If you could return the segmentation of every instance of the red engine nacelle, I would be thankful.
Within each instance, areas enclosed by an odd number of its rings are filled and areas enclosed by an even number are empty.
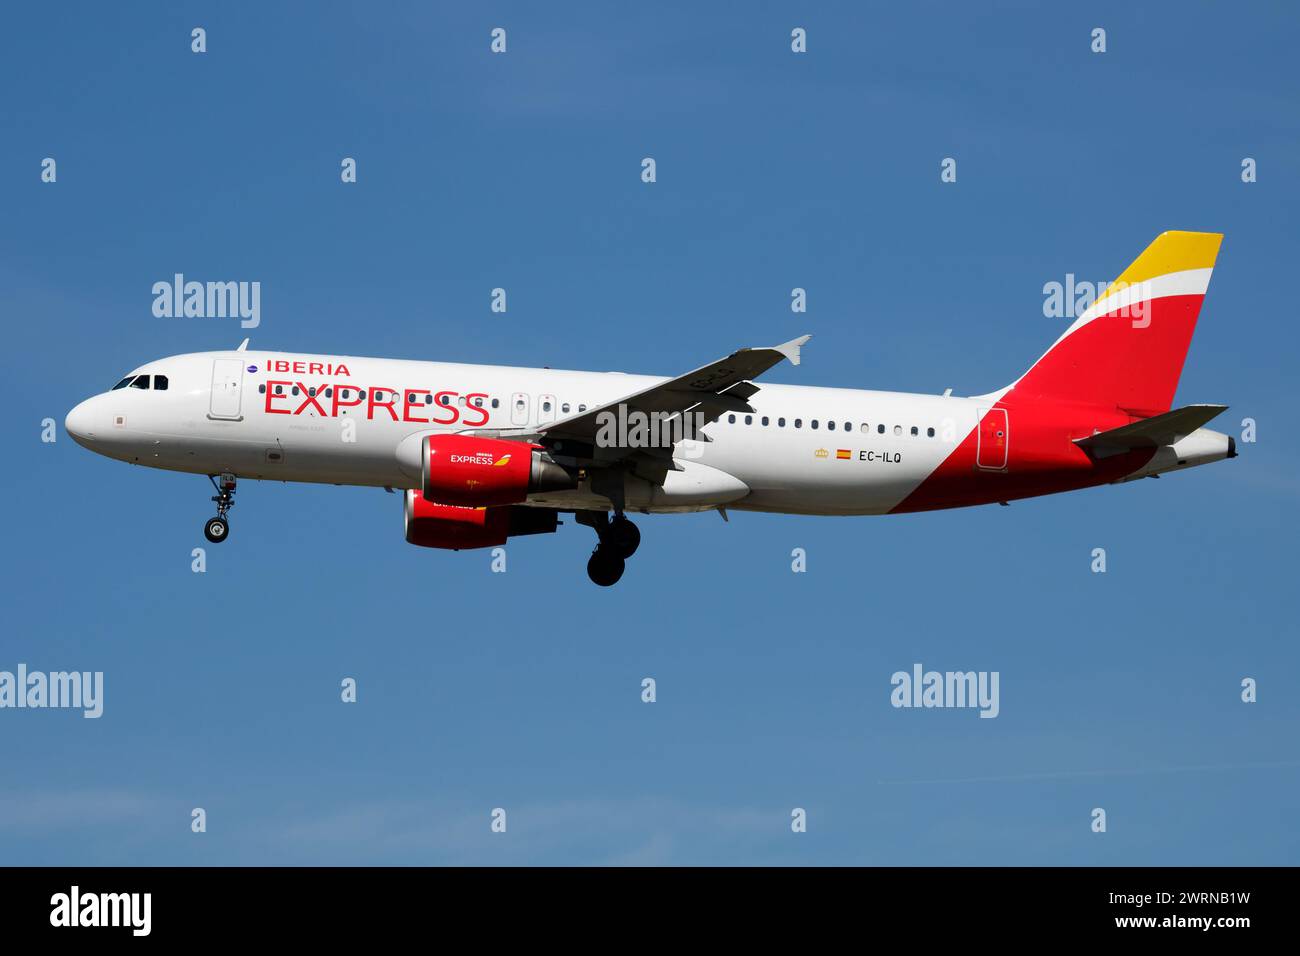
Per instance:
[[[456,550],[494,547],[505,543],[508,537],[529,534],[555,532],[558,524],[557,512],[549,509],[526,507],[473,507],[441,504],[429,501],[417,490],[407,490],[405,497],[405,537],[407,542],[420,546]]]
[[[452,434],[428,436],[424,442],[422,476],[423,498],[441,505],[484,506],[513,504],[524,501],[530,493],[576,488],[576,478],[546,456],[540,446],[525,443]]]

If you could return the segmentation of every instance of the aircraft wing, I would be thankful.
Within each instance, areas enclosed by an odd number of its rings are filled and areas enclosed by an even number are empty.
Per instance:
[[[786,359],[796,366],[800,361],[800,349],[812,336],[805,335],[782,344],[766,348],[742,348],[723,358],[676,377],[580,413],[540,427],[536,432],[548,439],[595,445],[603,423],[638,412],[663,416],[698,412],[711,422],[727,411],[753,411],[747,400],[759,390],[749,381]],[[608,453],[596,457],[614,459],[620,458],[619,447],[606,445],[599,450]]]
[[[1224,405],[1201,404],[1187,406],[1120,427],[1079,439],[1074,442],[1095,458],[1111,455],[1139,448],[1150,448],[1171,445],[1200,428],[1228,408]]]
[[[786,359],[798,366],[801,348],[812,336],[804,335],[783,344],[764,348],[741,348],[722,359],[558,421],[528,428],[470,429],[466,433],[545,444],[556,460],[577,466],[626,467],[652,483],[661,483],[668,470],[681,470],[673,461],[674,443],[684,437],[704,442],[711,440],[696,429],[729,412],[754,412],[747,400],[760,390],[750,381]],[[659,416],[655,442],[633,441],[636,419],[649,420],[655,414]]]

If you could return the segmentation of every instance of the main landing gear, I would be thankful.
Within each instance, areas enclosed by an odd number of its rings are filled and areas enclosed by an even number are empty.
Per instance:
[[[219,476],[208,476],[218,494],[211,498],[217,505],[217,515],[206,522],[203,533],[210,543],[220,543],[228,537],[229,531],[227,512],[233,507],[236,484],[236,476],[230,473],[224,473]]]
[[[592,582],[603,587],[611,586],[619,581],[625,571],[625,561],[635,553],[640,543],[640,530],[620,512],[611,520],[605,512],[579,512],[575,517],[579,523],[591,526],[597,533],[599,541],[588,562],[587,571]]]

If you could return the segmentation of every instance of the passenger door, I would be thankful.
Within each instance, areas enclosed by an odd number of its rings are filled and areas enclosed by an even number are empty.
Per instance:
[[[213,365],[209,418],[221,420],[242,420],[241,405],[242,379],[244,374],[244,364],[242,359],[215,359]]]

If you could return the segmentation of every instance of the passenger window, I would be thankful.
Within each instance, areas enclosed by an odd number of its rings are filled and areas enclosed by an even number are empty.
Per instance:
[[[728,417],[729,424],[734,424],[736,421],[736,417],[734,414],[730,414]]]
[[[745,425],[752,425],[753,419],[751,415],[745,415]]]
[[[168,377],[164,375],[154,375],[154,390],[168,390]]]
[[[317,387],[313,386],[308,388],[307,392],[310,397],[315,397],[317,389]],[[377,391],[376,393],[377,397],[378,395]]]
[[[851,423],[849,422],[845,422],[844,425],[844,430],[847,432],[851,431]]]
[[[828,430],[835,430],[836,424],[833,420],[828,422]]]
[[[579,413],[585,412],[587,407],[585,404],[579,404],[578,409]]]
[[[424,397],[424,404],[428,405],[433,403],[433,395],[430,393],[426,393]]]
[[[862,423],[859,430],[863,433],[869,433],[870,428],[868,423]]]
[[[264,394],[266,390],[266,385],[263,383],[258,385],[258,389],[259,393]]]
[[[796,418],[794,421],[794,428],[802,428],[802,423],[801,419]]]
[[[562,414],[570,414],[570,403],[563,403],[561,407]]]
[[[283,395],[283,385],[275,385],[275,394],[279,395]]]
[[[912,426],[910,431],[912,436],[919,436],[919,430],[916,426]]]
[[[898,425],[895,425],[893,431],[896,436],[901,435],[902,433],[902,427]]]
[[[325,390],[325,396],[331,399],[333,395],[333,391],[332,387],[327,387]]]
[[[786,421],[784,417],[779,417],[777,420],[778,427],[785,427]]]
[[[139,375],[135,379],[131,384],[131,388],[144,389],[149,389],[149,375]]]
[[[550,401],[543,401],[543,411],[550,412],[552,405]]]
[[[292,388],[291,392],[293,396],[299,396],[299,387],[295,385]]]
[[[886,430],[884,423],[878,425],[878,434],[884,434]]]
[[[364,400],[366,396],[365,389],[360,389],[357,394],[359,399]]]
[[[479,408],[484,408],[484,399],[481,397],[476,397],[474,401],[474,405]]]
[[[491,408],[495,409],[499,407],[499,400],[494,397],[491,401]]]
[[[761,424],[764,426],[769,426],[769,418],[765,415],[761,420]]]
[[[927,429],[927,437],[934,437],[935,433],[935,428],[931,427]]]
[[[819,429],[819,420],[811,420],[810,425],[811,429]]]

